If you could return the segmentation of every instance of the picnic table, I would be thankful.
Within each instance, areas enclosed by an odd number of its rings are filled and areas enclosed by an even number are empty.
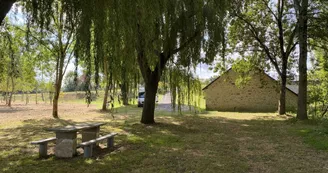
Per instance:
[[[64,158],[68,158],[72,157],[77,154],[76,147],[77,149],[77,134],[79,131],[82,135],[82,142],[90,141],[99,137],[100,126],[104,125],[106,123],[102,123],[100,122],[96,123],[92,122],[94,123],[82,123],[73,125],[69,125],[60,127],[49,128],[45,130],[50,131],[52,131],[56,133],[56,137],[55,154],[57,157]],[[97,145],[96,143],[93,145]]]

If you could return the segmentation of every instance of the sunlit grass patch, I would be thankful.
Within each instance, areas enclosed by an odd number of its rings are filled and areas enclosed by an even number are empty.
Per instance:
[[[328,155],[326,151],[316,150],[311,141],[322,141],[319,146],[323,146],[327,141],[326,131],[316,125],[288,121],[283,117],[279,117],[274,113],[243,113],[211,111],[203,114],[194,114],[186,111],[182,115],[176,112],[155,111],[155,118],[156,124],[146,125],[140,123],[142,109],[134,105],[118,107],[113,114],[113,118],[110,112],[102,112],[94,105],[89,108],[83,106],[73,110],[77,103],[69,103],[69,107],[64,109],[71,112],[61,114],[61,119],[57,120],[50,117],[31,119],[20,119],[8,124],[0,124],[0,138],[2,142],[0,146],[0,172],[128,172],[326,172],[322,165],[328,161]],[[105,142],[101,144],[101,149],[90,159],[83,159],[83,150],[79,149],[79,156],[69,159],[58,159],[53,154],[54,144],[49,144],[49,151],[50,157],[45,159],[38,159],[38,146],[30,145],[30,141],[41,139],[54,136],[54,133],[47,132],[43,129],[50,127],[91,121],[107,123],[101,127],[100,135],[116,132],[119,134],[115,137],[115,147],[111,150],[106,149]],[[79,142],[82,136],[78,135]]]
[[[304,138],[304,142],[309,145],[319,150],[328,150],[328,129],[324,128],[307,128],[303,129],[300,129],[298,133]]]

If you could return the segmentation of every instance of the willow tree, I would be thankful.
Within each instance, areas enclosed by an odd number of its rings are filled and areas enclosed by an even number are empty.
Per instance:
[[[224,0],[169,0],[165,1],[145,0],[128,1],[106,0],[62,0],[63,11],[66,12],[64,16],[71,22],[78,18],[77,43],[78,56],[85,57],[87,63],[92,64],[90,51],[92,46],[90,32],[97,22],[102,29],[111,26],[121,31],[115,33],[121,39],[124,46],[130,46],[133,50],[130,56],[137,55],[135,57],[145,83],[146,96],[142,114],[141,122],[147,124],[154,123],[154,118],[155,98],[160,78],[169,60],[175,59],[183,65],[187,66],[197,64],[201,62],[206,63],[212,62],[220,47],[223,40],[222,32],[225,26],[223,21],[229,6],[228,1]],[[59,1],[35,0],[26,0],[31,3],[30,8],[33,13],[32,18],[37,18],[36,22],[41,26],[48,26],[51,22],[51,15],[53,12],[52,3]],[[113,26],[111,22],[104,22],[106,18],[116,17],[117,23]],[[202,49],[205,52],[206,56],[202,58],[201,53]],[[97,47],[104,42],[97,42],[95,47]],[[95,31],[95,37],[96,39],[99,32]],[[97,3],[99,8],[92,8]],[[101,49],[105,49],[107,45],[103,45]],[[103,19],[101,20],[91,20],[94,19]],[[86,66],[90,69],[91,65]]]
[[[171,102],[173,110],[174,112],[177,109],[180,114],[182,114],[182,105],[188,105],[190,113],[192,109],[197,113],[197,108],[201,107],[200,106],[200,99],[202,94],[201,85],[201,81],[197,78],[194,75],[195,68],[185,67],[176,63],[169,63],[168,67],[165,74],[164,74],[168,80],[169,86],[171,93]]]
[[[222,31],[224,27],[222,23],[227,11],[228,5],[224,0],[219,1],[199,0],[194,1],[182,0],[158,1],[139,0],[137,1],[107,1],[103,0],[99,1],[90,1],[82,0],[80,4],[82,8],[81,13],[82,18],[80,27],[83,28],[82,33],[88,32],[93,26],[93,21],[88,19],[94,15],[92,14],[98,14],[103,11],[110,11],[113,13],[102,13],[93,19],[106,18],[116,18],[117,21],[114,26],[112,22],[103,22],[106,20],[100,20],[100,24],[102,24],[102,28],[110,27],[114,27],[114,31],[121,31],[113,33],[122,40],[123,45],[132,47],[136,55],[136,59],[143,78],[145,82],[145,89],[146,95],[142,115],[141,122],[147,124],[155,123],[154,119],[155,99],[159,81],[169,59],[177,59],[178,62],[187,66],[191,64],[184,62],[190,62],[194,64],[202,62],[208,63],[213,61],[215,55],[219,51],[222,39]],[[81,49],[88,51],[90,47],[88,34],[78,34],[81,38]],[[95,3],[101,3],[100,9],[88,8]],[[201,49],[206,53],[205,57],[201,58]],[[93,10],[99,11],[97,13]]]
[[[118,7],[122,20],[121,26],[123,24],[126,33],[129,33],[132,37],[125,38],[124,42],[132,43],[136,52],[138,65],[145,83],[145,101],[142,114],[141,123],[150,124],[155,122],[154,119],[155,99],[159,81],[167,64],[170,60],[175,59],[177,63],[188,66],[204,62],[208,63],[213,61],[214,57],[219,50],[221,44],[222,38],[221,34],[224,27],[222,23],[226,13],[226,9],[228,5],[225,1],[206,1],[202,0],[192,1],[179,0],[165,1],[151,1],[141,0],[139,1],[126,2],[120,3]],[[201,57],[201,49],[206,53],[206,57]]]
[[[175,59],[180,63],[186,66],[203,62],[207,63],[212,62],[220,47],[222,39],[222,30],[224,30],[223,21],[228,4],[224,1],[209,1],[199,0],[193,1],[185,0],[155,1],[142,0],[122,3],[121,9],[125,27],[131,29],[126,32],[132,32],[134,36],[135,48],[137,53],[137,59],[141,73],[145,82],[145,100],[142,114],[141,123],[150,124],[155,122],[154,119],[155,99],[159,80],[169,60]],[[201,58],[201,50],[205,50],[206,56]]]
[[[88,74],[91,75],[91,66],[94,66],[95,82],[97,86],[99,82],[99,73],[103,72],[103,80],[105,84],[105,89],[102,110],[107,110],[107,102],[112,102],[116,94],[116,90],[117,86],[121,86],[122,95],[125,104],[127,104],[128,86],[133,83],[135,74],[138,73],[136,66],[135,52],[133,48],[132,43],[128,43],[126,38],[129,37],[124,31],[124,26],[120,24],[122,19],[119,15],[118,8],[116,8],[118,2],[103,0],[91,1],[81,0],[77,8],[80,13],[78,20],[77,36],[76,59],[83,59],[86,64]],[[86,81],[90,84],[90,79]],[[109,94],[111,100],[108,101]]]

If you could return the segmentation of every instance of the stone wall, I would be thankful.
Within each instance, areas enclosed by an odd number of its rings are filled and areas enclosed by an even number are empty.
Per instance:
[[[204,89],[206,102],[206,106],[207,110],[230,111],[238,111],[261,112],[272,112],[277,111],[278,107],[279,95],[279,87],[278,82],[271,78],[263,72],[257,71],[253,71],[251,79],[247,83],[241,87],[237,87],[235,83],[239,75],[231,69],[225,73]],[[286,105],[287,111],[295,111],[297,107],[297,95],[286,88]]]

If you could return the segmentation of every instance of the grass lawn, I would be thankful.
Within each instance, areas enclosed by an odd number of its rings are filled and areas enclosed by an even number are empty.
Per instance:
[[[279,117],[274,114],[252,113],[208,112],[197,115],[178,115],[168,112],[156,112],[156,125],[143,125],[139,123],[141,113],[141,109],[135,106],[121,107],[115,110],[114,119],[109,113],[99,111],[99,106],[93,105],[87,108],[85,104],[75,103],[60,103],[60,120],[51,119],[51,108],[48,104],[30,105],[17,105],[12,109],[0,105],[0,172],[143,172],[273,172],[328,172],[328,131],[324,126],[310,123],[297,122],[287,117]],[[120,133],[115,139],[115,146],[114,150],[100,149],[96,150],[94,157],[90,159],[83,159],[83,149],[78,150],[79,156],[69,159],[59,159],[53,156],[53,144],[49,144],[49,151],[50,157],[46,159],[38,159],[38,147],[29,144],[31,141],[54,136],[54,134],[43,130],[46,128],[86,121],[103,121],[108,123],[101,128],[101,134],[106,134],[114,131]]]

